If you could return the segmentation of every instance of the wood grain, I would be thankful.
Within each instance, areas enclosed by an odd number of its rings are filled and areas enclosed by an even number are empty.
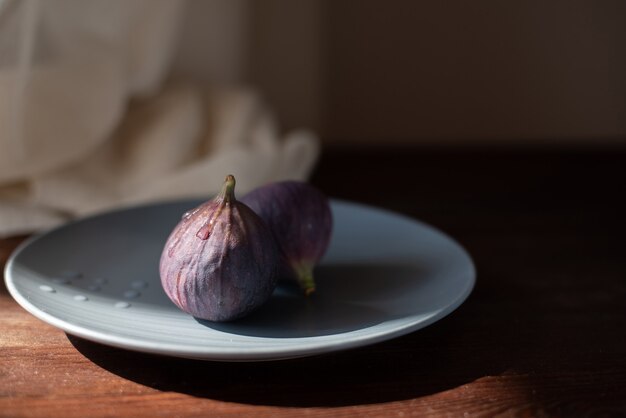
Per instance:
[[[160,357],[111,348],[69,336],[27,314],[0,285],[0,417],[223,417],[246,416],[264,417],[441,416],[626,416],[626,272],[623,238],[626,234],[626,207],[621,198],[626,177],[626,154],[625,150],[465,149],[426,148],[408,149],[327,149],[311,181],[330,195],[377,205],[427,221],[458,239],[473,255],[478,269],[477,287],[466,303],[440,322],[407,336],[368,347],[304,359],[259,363],[215,363]],[[0,241],[0,257],[4,258],[24,237]]]

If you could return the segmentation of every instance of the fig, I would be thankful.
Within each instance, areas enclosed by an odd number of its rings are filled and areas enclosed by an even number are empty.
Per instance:
[[[279,253],[279,278],[296,281],[307,296],[315,291],[315,281],[313,275],[313,269],[325,253],[330,241],[333,223],[331,210],[328,199],[321,191],[307,183],[298,181],[283,181],[269,184],[255,189],[240,199],[259,215],[267,224],[275,238]]]
[[[269,228],[253,210],[236,199],[234,194],[235,178],[230,174],[225,180],[220,193],[214,198],[185,213],[181,220],[171,233],[162,252],[159,266],[162,286],[169,298],[182,310],[200,319],[218,322],[228,321],[243,317],[262,305],[268,300],[277,284],[278,250]]]

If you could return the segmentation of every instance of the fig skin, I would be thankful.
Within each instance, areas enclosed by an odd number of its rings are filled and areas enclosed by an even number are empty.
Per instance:
[[[160,261],[161,283],[167,295],[181,310],[198,318],[217,322],[230,321],[247,315],[267,301],[276,287],[278,252],[272,235],[265,223],[246,205],[236,200],[234,194],[235,178],[230,174],[225,180],[222,191],[213,199],[184,214],[181,220],[171,233],[163,250]]]
[[[306,295],[313,293],[316,287],[313,275],[313,269],[326,252],[332,235],[333,221],[328,198],[321,191],[305,182],[295,181],[283,181],[269,184],[255,189],[240,199],[259,215],[269,227],[277,243],[279,252],[279,279],[295,280],[299,285]]]

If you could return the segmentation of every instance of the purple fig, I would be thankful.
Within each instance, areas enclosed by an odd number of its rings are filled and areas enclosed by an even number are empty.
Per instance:
[[[277,243],[280,255],[279,266],[279,277],[296,281],[307,295],[315,291],[315,282],[313,276],[313,269],[323,256],[329,244],[332,231],[332,215],[327,197],[320,191],[307,183],[296,181],[284,181],[267,185],[256,189],[244,196],[241,200],[257,213],[268,225]]]
[[[182,310],[198,318],[213,321],[229,321],[246,315],[266,302],[272,294],[277,282],[278,251],[271,233],[265,223],[250,208],[236,200],[234,194],[235,178],[230,174],[225,180],[222,190],[214,199],[206,202],[186,213],[170,235],[163,250],[160,261],[160,272],[162,285],[169,298]]]

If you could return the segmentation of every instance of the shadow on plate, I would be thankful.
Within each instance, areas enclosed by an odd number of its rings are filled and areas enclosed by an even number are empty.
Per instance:
[[[392,317],[379,310],[340,301],[326,299],[322,297],[311,297],[305,299],[299,296],[293,296],[285,295],[280,288],[268,303],[249,316],[233,322],[218,323],[196,318],[199,323],[209,328],[232,334],[270,338],[293,338],[314,337],[338,334],[373,326]]]
[[[339,334],[370,327],[405,315],[426,313],[426,307],[416,307],[409,296],[420,290],[419,286],[428,278],[417,265],[334,264],[317,267],[316,273],[317,292],[308,297],[303,296],[297,286],[287,283],[279,286],[268,302],[253,314],[233,322],[217,323],[200,319],[195,319],[201,324],[212,329],[239,335],[273,338],[300,338]],[[408,294],[410,300],[405,300]]]

